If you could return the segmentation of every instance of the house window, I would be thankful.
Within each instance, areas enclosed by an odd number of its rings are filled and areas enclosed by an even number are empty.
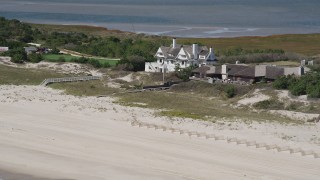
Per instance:
[[[185,65],[185,62],[183,61],[182,60],[181,65]]]
[[[163,61],[163,59],[160,59],[159,62],[162,63]]]
[[[173,64],[173,60],[171,60],[170,63]]]

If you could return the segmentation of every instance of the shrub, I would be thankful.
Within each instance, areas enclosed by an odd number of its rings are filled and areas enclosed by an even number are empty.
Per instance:
[[[23,48],[17,48],[19,49],[14,49],[10,50],[7,52],[5,54],[11,57],[12,57],[11,60],[12,62],[17,63],[22,63],[27,60],[27,55]]]
[[[43,59],[42,55],[40,54],[32,53],[28,55],[28,59],[30,62],[37,63],[41,62]]]
[[[144,71],[145,67],[145,58],[141,56],[131,56],[127,58],[126,57],[121,59],[117,64],[118,67],[122,69],[128,71],[136,71],[134,72],[140,71]]]
[[[176,66],[175,71],[176,77],[177,77],[183,80],[184,81],[188,81],[190,76],[191,76],[192,72],[192,71],[195,67],[196,66],[192,66],[185,68],[181,68],[178,66]]]
[[[255,103],[253,106],[254,107],[258,109],[270,110],[271,109],[277,110],[285,108],[284,107],[284,103],[281,102],[273,99],[269,100],[266,100]]]
[[[94,59],[89,59],[88,63],[92,65],[93,67],[97,68],[101,68],[102,66],[100,62],[98,60]]]
[[[236,88],[232,85],[227,85],[224,90],[224,92],[225,92],[227,97],[230,98],[234,97],[236,94]]]

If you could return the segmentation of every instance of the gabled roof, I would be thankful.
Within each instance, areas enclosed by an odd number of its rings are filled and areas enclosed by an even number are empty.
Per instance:
[[[191,60],[194,59],[193,49],[193,45],[182,45],[176,44],[175,48],[173,48],[173,45],[169,46],[170,47],[165,46],[161,46],[160,48],[162,52],[164,57],[167,58],[178,59],[178,57],[179,53],[183,51],[186,55],[187,56],[187,60]],[[208,57],[210,53],[210,52],[206,46],[196,46],[198,47],[197,51],[199,56],[204,56],[207,58],[205,59],[206,61]]]
[[[37,48],[32,46],[28,47],[24,47],[24,48],[26,52],[37,51]]]
[[[180,47],[176,48],[172,48],[172,47],[168,50],[168,54],[172,54],[171,55],[170,57],[175,58],[178,54],[180,50]]]
[[[203,56],[207,56],[209,52],[210,51],[202,49],[199,53],[199,55]]]

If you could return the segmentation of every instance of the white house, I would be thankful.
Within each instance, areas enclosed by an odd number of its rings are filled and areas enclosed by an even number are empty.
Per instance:
[[[0,52],[5,52],[9,50],[9,47],[0,47]]]
[[[214,53],[213,48],[208,49],[206,46],[198,46],[198,44],[193,44],[192,46],[188,45],[180,45],[176,43],[175,37],[171,46],[169,47],[161,46],[156,53],[155,56],[158,60],[155,62],[149,62],[145,63],[145,72],[163,72],[164,69],[166,73],[167,72],[171,72],[175,71],[175,67],[178,66],[181,68],[185,68],[187,67],[194,66],[211,65],[216,63],[216,59]]]

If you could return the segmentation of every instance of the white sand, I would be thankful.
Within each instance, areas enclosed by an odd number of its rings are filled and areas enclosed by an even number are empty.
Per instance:
[[[271,98],[270,97],[261,93],[260,91],[261,91],[260,89],[256,89],[252,94],[252,96],[248,97],[246,97],[238,101],[238,105],[252,105],[261,101],[267,100]]]
[[[123,77],[119,78],[116,78],[127,82],[132,82],[133,80],[133,73],[131,73]]]
[[[0,168],[7,171],[33,175],[37,177],[43,177],[59,179],[181,179],[320,179],[320,160],[310,156],[304,156],[271,150],[260,149],[238,145],[224,141],[217,141],[145,128],[131,127],[130,122],[136,120],[179,128],[219,134],[230,137],[237,137],[269,143],[274,143],[303,148],[319,152],[320,148],[317,136],[311,141],[311,137],[319,134],[320,125],[288,126],[277,124],[253,123],[247,124],[238,122],[232,123],[217,123],[213,124],[191,120],[177,120],[172,123],[170,119],[161,117],[154,117],[151,110],[136,108],[123,107],[112,103],[113,98],[105,98],[85,97],[81,98],[65,95],[60,91],[52,90],[48,88],[29,86],[0,86]],[[293,137],[285,139],[281,135]]]

